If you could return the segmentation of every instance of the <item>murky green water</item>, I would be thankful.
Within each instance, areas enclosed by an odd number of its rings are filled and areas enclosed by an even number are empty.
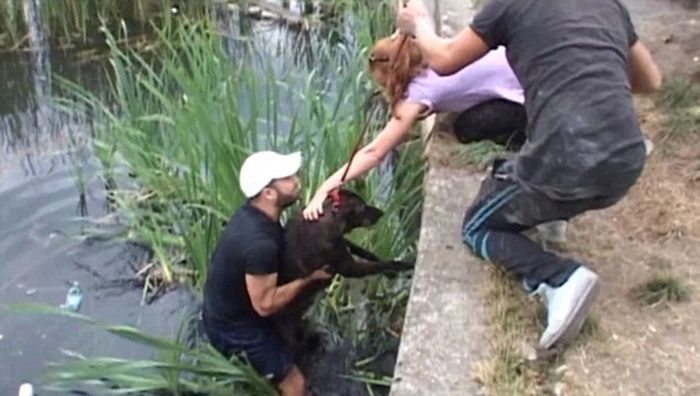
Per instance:
[[[81,313],[109,323],[132,325],[150,333],[168,335],[176,326],[182,313],[194,305],[193,297],[185,290],[171,291],[151,305],[141,306],[141,289],[132,284],[133,267],[146,258],[147,252],[132,245],[85,239],[87,227],[97,221],[111,221],[105,206],[104,188],[97,174],[97,165],[88,152],[75,149],[75,144],[90,139],[91,120],[77,117],[60,108],[51,100],[57,92],[59,77],[75,81],[95,92],[104,92],[106,81],[104,48],[82,45],[71,48],[59,48],[36,18],[30,19],[30,44],[19,51],[0,51],[0,253],[0,300],[2,304],[32,302],[60,306],[71,282],[78,279],[85,293]],[[80,323],[56,317],[23,315],[0,310],[0,395],[13,395],[22,382],[40,383],[45,363],[62,359],[61,349],[73,350],[93,356],[143,357],[144,351],[139,347]],[[301,33],[275,21],[253,20],[238,16],[224,2],[218,7],[212,7],[211,15],[224,38],[231,60],[235,61],[250,42],[278,56],[279,62],[275,67],[284,70],[290,64],[313,64],[314,54],[304,50],[304,44],[315,38],[308,33]],[[79,170],[86,180],[85,202],[81,203],[75,176]],[[99,43],[101,36],[94,30],[90,43]],[[38,6],[39,0],[25,0],[32,6]],[[336,364],[343,356],[334,356]],[[305,77],[289,75],[290,79]]]

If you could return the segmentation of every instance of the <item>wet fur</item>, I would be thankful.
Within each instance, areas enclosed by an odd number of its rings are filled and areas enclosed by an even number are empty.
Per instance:
[[[387,271],[399,271],[413,268],[413,263],[393,260],[381,260],[375,255],[346,240],[343,236],[354,228],[374,225],[383,214],[380,210],[366,204],[360,196],[348,190],[340,190],[341,204],[337,210],[333,210],[331,199],[327,199],[324,205],[324,214],[318,221],[312,222],[305,221],[299,211],[290,218],[286,228],[285,251],[283,266],[278,273],[278,283],[283,284],[296,279],[306,277],[314,271],[327,266],[329,272],[355,278]],[[315,295],[326,287],[330,281],[315,283],[306,287],[291,303],[275,315],[275,321],[280,332],[290,344],[297,347],[307,342],[302,318],[313,302]]]

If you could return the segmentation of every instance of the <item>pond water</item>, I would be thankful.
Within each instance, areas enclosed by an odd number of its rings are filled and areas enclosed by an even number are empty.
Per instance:
[[[24,302],[41,303],[57,306],[63,303],[68,288],[73,281],[79,281],[85,297],[79,312],[107,323],[130,325],[155,335],[171,335],[182,316],[197,308],[196,298],[183,289],[171,291],[149,305],[142,304],[141,288],[133,282],[134,268],[148,258],[149,252],[139,246],[90,238],[87,230],[93,225],[112,221],[106,205],[104,187],[98,176],[98,164],[87,151],[74,148],[89,139],[92,121],[71,115],[52,101],[59,77],[75,81],[94,92],[104,92],[106,83],[104,48],[95,44],[59,48],[47,34],[47,27],[39,22],[40,0],[24,0],[30,44],[16,51],[0,50],[0,253],[0,304]],[[0,310],[0,395],[14,395],[22,382],[30,382],[40,385],[46,362],[62,360],[62,350],[71,350],[91,356],[146,357],[143,349],[85,324],[59,317],[21,314]],[[276,21],[249,19],[238,15],[225,2],[211,11],[233,60],[248,37],[272,53],[280,54],[278,68],[283,69],[288,62],[300,64],[313,62],[313,54],[303,50],[303,43],[314,38]],[[345,345],[327,350],[326,363],[315,361],[319,378],[347,370],[349,348]],[[356,394],[363,391],[365,385],[327,381],[320,387],[322,394]],[[79,174],[85,182],[85,193],[82,197],[77,182]],[[100,43],[101,33],[92,31],[92,43]],[[291,10],[303,9],[298,2],[291,2]],[[63,394],[42,390],[40,394]]]

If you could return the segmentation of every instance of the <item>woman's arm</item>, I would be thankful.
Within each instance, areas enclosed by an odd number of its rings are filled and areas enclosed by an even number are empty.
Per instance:
[[[407,6],[399,10],[397,18],[397,25],[402,33],[415,35],[415,39],[430,67],[438,73],[444,75],[451,74],[476,61],[488,52],[489,48],[479,35],[470,27],[464,28],[455,38],[445,39],[437,36],[432,27],[425,10],[419,1],[410,1]]]
[[[426,106],[419,103],[400,102],[396,109],[401,118],[392,117],[378,136],[370,143],[358,151],[354,158],[346,177],[346,181],[357,179],[380,164],[389,152],[400,143],[415,121],[424,110]],[[311,221],[317,220],[323,213],[323,203],[330,191],[341,186],[341,179],[347,165],[345,164],[333,174],[317,189],[316,193],[303,212],[304,218]]]

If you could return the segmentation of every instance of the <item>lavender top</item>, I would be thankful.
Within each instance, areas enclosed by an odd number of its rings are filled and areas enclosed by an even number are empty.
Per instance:
[[[486,101],[494,99],[503,99],[518,103],[524,103],[523,89],[508,63],[504,47],[497,47],[475,62],[451,75],[441,76],[429,68],[410,82],[407,91],[406,100],[410,102],[417,102],[426,105],[430,112],[443,112],[448,111],[461,112]]]

